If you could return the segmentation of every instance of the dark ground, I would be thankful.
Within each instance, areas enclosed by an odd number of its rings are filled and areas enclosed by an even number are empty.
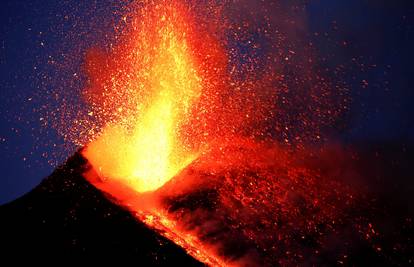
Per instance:
[[[57,169],[36,188],[24,196],[10,203],[0,207],[0,262],[5,262],[5,258],[11,259],[15,262],[21,260],[34,260],[45,263],[55,263],[59,265],[67,261],[81,262],[85,259],[93,259],[94,263],[105,261],[127,262],[137,266],[203,266],[195,260],[182,249],[170,241],[151,230],[134,218],[129,212],[114,204],[81,176],[84,159],[77,153],[62,167]]]

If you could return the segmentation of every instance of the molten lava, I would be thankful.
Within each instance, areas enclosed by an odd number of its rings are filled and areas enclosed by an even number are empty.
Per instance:
[[[120,68],[110,75],[110,82],[103,85],[107,91],[102,92],[102,97],[119,111],[119,118],[115,119],[106,125],[98,138],[88,145],[85,155],[102,178],[122,180],[138,192],[152,191],[160,187],[196,158],[197,152],[190,149],[187,144],[181,141],[180,128],[189,116],[190,109],[200,96],[203,85],[203,70],[197,53],[204,53],[194,46],[191,20],[183,8],[176,4],[167,3],[161,4],[150,4],[142,10],[140,16],[133,17],[133,24],[127,46],[121,46],[120,53],[115,52],[113,56]],[[117,102],[119,95],[125,94],[127,103]]]

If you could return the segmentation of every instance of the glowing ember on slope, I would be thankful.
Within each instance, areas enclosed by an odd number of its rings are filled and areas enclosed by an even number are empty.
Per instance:
[[[165,1],[158,4],[149,4],[140,11],[138,15],[132,17],[132,28],[128,36],[127,45],[123,44],[112,54],[116,66],[108,77],[103,77],[108,80],[98,85],[104,88],[97,101],[103,100],[102,107],[112,111],[113,120],[107,124],[98,138],[88,145],[85,155],[102,177],[122,180],[139,192],[151,191],[157,189],[193,160],[198,152],[190,148],[188,143],[181,141],[187,137],[180,135],[180,128],[188,118],[192,106],[200,96],[202,88],[207,85],[205,73],[209,71],[204,68],[201,54],[210,53],[208,49],[203,51],[194,41],[195,34],[190,16],[183,6]]]
[[[258,266],[295,265],[306,262],[317,264],[321,256],[332,261],[349,252],[346,246],[348,238],[355,238],[354,234],[347,237],[340,236],[342,229],[351,225],[361,232],[368,223],[363,217],[348,217],[351,210],[357,215],[358,203],[357,198],[349,188],[335,181],[334,177],[324,177],[317,169],[306,165],[300,158],[309,152],[297,151],[296,155],[274,145],[260,144],[248,139],[233,139],[230,144],[222,144],[221,148],[212,149],[191,164],[179,174],[156,191],[149,194],[138,194],[123,184],[115,181],[104,182],[90,169],[86,176],[90,182],[98,188],[114,197],[119,204],[125,206],[139,219],[185,249],[190,255],[211,266]],[[332,245],[337,246],[335,254],[329,255]]]

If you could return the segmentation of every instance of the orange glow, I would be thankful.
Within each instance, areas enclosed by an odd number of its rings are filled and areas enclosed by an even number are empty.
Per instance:
[[[142,10],[140,16],[135,17],[132,22],[133,28],[127,45],[120,47],[118,52],[114,52],[117,68],[104,85],[104,104],[113,106],[118,117],[109,122],[102,131],[99,137],[88,145],[84,154],[103,179],[115,179],[124,181],[137,192],[143,192],[156,190],[196,158],[197,153],[188,147],[182,142],[179,132],[181,126],[189,116],[191,106],[200,97],[203,81],[200,68],[191,41],[191,28],[188,16],[181,11],[179,5],[164,5],[150,5]],[[120,103],[119,94],[126,94],[127,102]],[[107,89],[108,85],[113,88]]]

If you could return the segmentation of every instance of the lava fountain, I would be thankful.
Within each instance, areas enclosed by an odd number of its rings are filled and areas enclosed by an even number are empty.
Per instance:
[[[194,29],[194,23],[186,8],[176,3],[165,1],[158,4],[152,3],[147,5],[131,17],[123,17],[132,20],[127,40],[113,51],[111,61],[106,67],[112,67],[108,76],[95,78],[106,80],[93,86],[87,95],[95,105],[105,109],[105,116],[114,111],[117,116],[105,125],[98,138],[89,144],[84,154],[101,177],[121,180],[138,192],[152,191],[160,187],[196,158],[199,151],[191,146],[191,140],[180,131],[188,121],[192,108],[199,99],[203,89],[208,83],[207,70],[203,64],[203,58],[214,56],[211,50],[216,44],[199,45],[200,37]],[[108,109],[109,105],[115,109]],[[99,95],[92,91],[98,91]],[[92,57],[92,61],[97,59]]]

